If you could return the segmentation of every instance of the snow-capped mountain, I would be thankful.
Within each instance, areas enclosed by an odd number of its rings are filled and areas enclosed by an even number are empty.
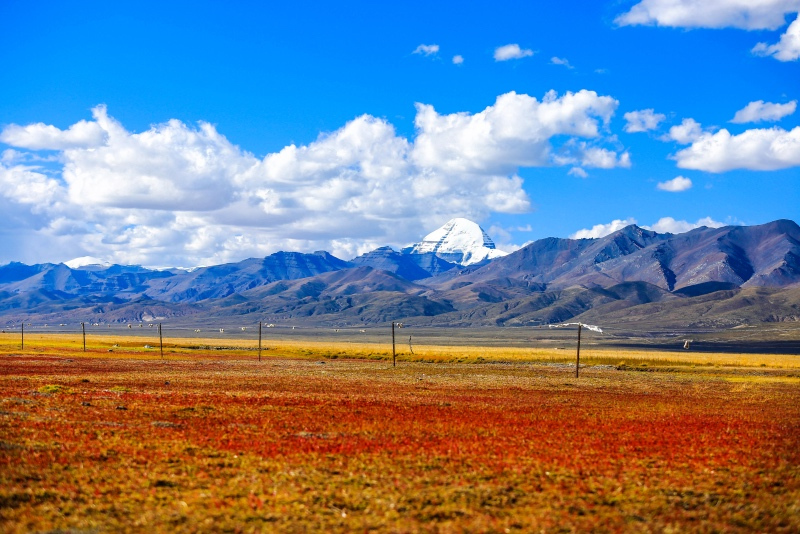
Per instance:
[[[420,254],[433,253],[444,260],[466,266],[507,255],[507,253],[496,249],[495,244],[485,231],[476,223],[464,218],[455,218],[450,220],[440,228],[430,233],[420,242],[404,249],[403,252],[409,254]]]
[[[93,267],[97,266],[105,268],[110,267],[113,263],[91,256],[82,256],[62,263],[71,269],[79,269],[85,267]]]

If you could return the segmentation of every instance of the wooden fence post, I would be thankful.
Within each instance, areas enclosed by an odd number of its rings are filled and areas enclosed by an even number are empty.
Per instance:
[[[582,324],[580,322],[578,325],[578,339],[577,344],[576,365],[575,374],[577,379],[579,375],[580,348]]]

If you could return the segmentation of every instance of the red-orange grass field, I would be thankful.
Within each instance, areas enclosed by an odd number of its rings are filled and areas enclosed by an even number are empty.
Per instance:
[[[605,366],[587,367],[577,380],[569,367],[531,363],[473,364],[402,362],[392,369],[391,361],[266,359],[215,354],[185,355],[164,361],[133,355],[53,356],[45,353],[0,355],[0,530],[4,532],[255,532],[364,531],[391,532],[539,532],[800,531],[800,384],[797,369],[678,368],[641,372]]]

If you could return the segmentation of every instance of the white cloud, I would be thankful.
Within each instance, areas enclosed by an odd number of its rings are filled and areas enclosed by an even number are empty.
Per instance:
[[[796,109],[797,103],[796,99],[785,104],[770,103],[759,100],[750,103],[742,109],[736,112],[735,116],[730,122],[739,124],[744,123],[767,121],[777,121],[786,116],[794,113]]]
[[[602,126],[607,124],[618,104],[615,99],[584,90],[576,93],[569,92],[559,97],[554,91],[548,92],[541,101],[531,96],[511,92],[498,97],[495,104],[476,114],[460,113],[440,116],[431,105],[418,104],[415,122],[418,132],[413,151],[414,162],[421,167],[451,173],[507,174],[519,167],[536,167],[552,164],[571,164],[585,152],[587,164],[606,167],[611,157],[623,164],[626,156],[607,151],[575,148],[580,154],[568,157],[556,157],[552,155],[550,139],[555,136],[567,136],[599,139]],[[572,150],[572,144],[564,143],[565,150]]]
[[[691,118],[683,119],[681,124],[670,128],[669,132],[666,138],[677,142],[681,144],[689,144],[699,139],[704,133],[701,125]]]
[[[424,44],[420,44],[412,53],[417,54],[421,54],[427,56],[434,55],[438,53],[440,48],[438,44],[434,44],[428,45]]]
[[[657,189],[670,192],[681,192],[690,189],[692,186],[692,181],[688,178],[681,176],[677,176],[676,178],[662,182],[657,183]]]
[[[95,125],[104,131],[105,144],[88,149],[72,148],[63,151],[64,162],[63,177],[68,184],[70,199],[77,204],[136,209],[208,211],[224,207],[234,198],[236,176],[256,162],[255,158],[233,145],[210,124],[200,123],[195,130],[176,120],[153,126],[147,131],[137,134],[130,134],[115,120],[107,115],[106,107],[100,106],[93,110]]]
[[[642,0],[629,11],[618,16],[615,21],[619,26],[634,25],[652,25],[682,28],[736,28],[748,30],[775,30],[786,25],[786,15],[800,11],[800,0]],[[781,61],[791,61],[800,58],[800,18],[796,18],[777,43],[771,46],[761,41],[752,49],[752,53],[762,56],[772,56]]]
[[[569,62],[566,58],[562,58],[556,57],[555,56],[551,58],[551,64],[559,65],[567,67],[568,69],[572,69],[574,68]]]
[[[54,126],[41,123],[32,124],[27,126],[9,125],[0,133],[0,142],[16,147],[37,150],[63,150],[73,148],[86,148],[101,145],[105,140],[105,133],[97,123],[82,120],[65,130],[61,130]],[[103,108],[100,105],[97,109]]]
[[[656,129],[661,121],[665,120],[666,116],[662,114],[655,113],[653,108],[624,113],[623,117],[627,122],[624,128],[625,132],[630,133],[644,132]]]
[[[452,63],[458,65],[463,64],[464,60],[463,56],[459,55],[455,55],[452,59]]]
[[[507,45],[501,46],[495,49],[494,56],[495,61],[505,61],[513,59],[519,59],[533,55],[535,53],[530,49],[523,49],[517,44],[509,44]]]
[[[792,61],[797,60],[800,56],[800,16],[798,16],[781,37],[778,43],[772,45],[762,42],[757,43],[752,50],[753,54],[761,56],[772,56],[780,61]]]
[[[595,225],[590,229],[582,229],[569,236],[572,239],[593,239],[603,237],[615,232],[632,224],[636,224],[636,220],[633,218],[623,219],[616,219],[609,223],[605,224],[599,224]]]
[[[684,220],[676,220],[671,217],[663,217],[654,224],[650,226],[644,226],[642,228],[660,233],[671,233],[675,234],[687,232],[703,226],[713,228],[717,228],[725,226],[725,224],[714,220],[710,217],[701,218],[696,223],[691,223]]]
[[[28,206],[32,213],[37,214],[50,212],[57,204],[64,202],[63,190],[58,181],[43,174],[37,168],[20,165],[6,166],[0,163],[0,196],[12,201],[17,204]]]
[[[684,233],[703,226],[714,228],[725,226],[725,224],[714,220],[710,217],[701,218],[697,222],[693,223],[682,220],[676,220],[671,217],[663,217],[652,225],[642,225],[641,228],[661,233]],[[604,237],[637,222],[633,217],[626,219],[618,219],[606,224],[599,224],[594,226],[590,229],[583,229],[576,232],[569,237],[572,239],[594,239]]]
[[[5,238],[0,260],[59,261],[89,254],[116,262],[160,266],[187,266],[215,264],[287,250],[309,251],[325,249],[346,258],[378,246],[411,243],[448,218],[461,215],[481,222],[494,213],[521,213],[531,208],[518,171],[520,167],[559,165],[551,153],[553,140],[596,165],[620,164],[626,156],[600,147],[617,101],[587,90],[558,96],[552,91],[541,100],[512,92],[501,96],[482,112],[440,115],[430,106],[418,104],[415,139],[399,136],[389,122],[366,114],[306,145],[291,145],[260,159],[231,143],[211,124],[188,125],[174,119],[137,133],[128,131],[100,105],[93,112],[94,119],[50,137],[47,144],[17,134],[24,131],[50,131],[50,127],[7,126],[0,135],[25,147],[53,147],[65,137],[64,132],[100,131],[82,146],[72,137],[45,169],[25,165],[39,156],[21,149],[5,149],[0,162],[0,209],[11,228],[20,228],[19,238]],[[576,138],[592,139],[592,147],[571,141]]]
[[[568,174],[572,176],[576,176],[582,178],[586,178],[589,176],[587,172],[583,169],[579,167],[574,167],[569,170]]]
[[[733,135],[725,128],[713,134],[705,132],[688,147],[678,152],[675,156],[678,167],[713,172],[724,172],[737,169],[760,170],[776,170],[800,166],[800,126],[790,131],[775,127],[770,129],[750,129],[738,135]]]
[[[580,164],[585,167],[590,167],[606,169],[610,169],[619,167],[626,168],[630,168],[631,164],[629,152],[624,152],[619,154],[614,151],[602,148],[593,147],[583,150],[580,160]]]
[[[619,26],[634,25],[652,25],[683,28],[723,28],[730,27],[751,30],[769,29],[774,30],[784,25],[786,15],[800,10],[800,1],[796,0],[642,0],[627,12],[618,16],[615,21]]]

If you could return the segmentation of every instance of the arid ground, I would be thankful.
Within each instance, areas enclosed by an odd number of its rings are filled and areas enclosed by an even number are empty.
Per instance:
[[[215,340],[170,341],[162,360],[157,346],[144,350],[141,338],[91,339],[86,353],[75,337],[32,336],[21,351],[15,336],[0,336],[0,530],[5,532],[338,531],[417,532],[609,531],[613,532],[726,531],[800,532],[800,356],[670,353],[585,350],[579,379],[565,351],[468,347],[404,347],[396,368],[392,366],[391,347],[317,342],[267,343],[260,362],[250,343],[232,344],[222,351]]]

